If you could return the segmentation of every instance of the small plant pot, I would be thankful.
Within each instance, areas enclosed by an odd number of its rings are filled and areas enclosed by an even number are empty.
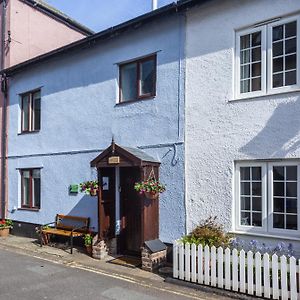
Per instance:
[[[97,191],[95,190],[90,192],[90,196],[97,196]]]
[[[88,256],[92,256],[92,245],[86,245],[86,251],[88,255]]]
[[[0,237],[8,237],[9,236],[9,232],[10,228],[8,227],[3,227],[5,228],[0,228]]]
[[[145,194],[146,198],[152,200],[156,200],[158,198],[159,194],[160,193],[147,192],[143,193]]]

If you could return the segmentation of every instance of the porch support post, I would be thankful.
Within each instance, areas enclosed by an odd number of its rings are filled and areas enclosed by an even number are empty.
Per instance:
[[[115,235],[119,235],[120,233],[121,228],[120,211],[120,167],[115,167],[115,221]]]

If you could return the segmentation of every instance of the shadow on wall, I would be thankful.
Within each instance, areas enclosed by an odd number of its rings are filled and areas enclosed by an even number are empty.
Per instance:
[[[96,232],[98,231],[97,220],[98,222],[97,203],[97,197],[93,197],[86,195],[84,195],[72,209],[67,214],[67,215],[72,216],[85,217],[89,217],[90,219],[90,230]]]
[[[249,142],[245,146],[241,147],[239,151],[250,156],[255,156],[263,154],[266,157],[272,158],[281,157],[285,157],[289,154],[291,154],[299,149],[300,143],[300,96],[296,101],[279,103],[275,110],[263,129]]]

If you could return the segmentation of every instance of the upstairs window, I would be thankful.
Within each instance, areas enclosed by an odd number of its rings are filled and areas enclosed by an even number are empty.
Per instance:
[[[20,171],[21,177],[21,208],[26,209],[38,209],[40,208],[41,196],[41,186],[40,173],[40,169],[24,169]]]
[[[39,89],[38,91],[30,92],[26,93],[21,96],[21,133],[39,131],[41,126],[41,94]]]
[[[119,102],[126,102],[140,100],[154,97],[156,93],[156,56],[152,56],[133,61],[129,63],[123,64],[120,65],[120,97]]]
[[[236,36],[236,98],[245,98],[291,91],[300,88],[299,67],[299,28],[300,18],[297,16],[295,17],[283,19],[277,22],[271,22],[267,24],[238,32]]]

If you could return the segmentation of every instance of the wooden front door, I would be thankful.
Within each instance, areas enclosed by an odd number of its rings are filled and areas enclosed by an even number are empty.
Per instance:
[[[115,214],[116,216],[115,207],[115,168],[100,168],[99,171],[99,180],[101,188],[99,199],[99,220],[100,230],[99,230],[101,238],[113,238],[115,235]]]
[[[140,169],[135,167],[125,167],[120,169],[120,201],[121,230],[119,242],[119,249],[121,253],[134,255],[136,254],[140,254],[140,249],[142,241],[141,232],[141,201],[138,193],[134,189],[134,183],[140,180]]]

